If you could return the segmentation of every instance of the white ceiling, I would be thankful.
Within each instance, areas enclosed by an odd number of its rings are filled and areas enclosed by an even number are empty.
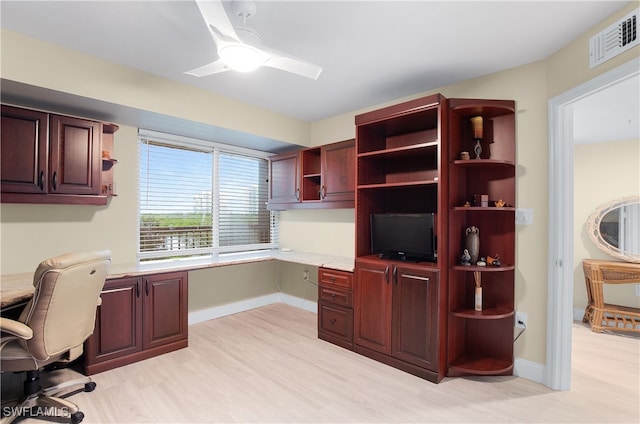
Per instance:
[[[281,113],[310,122],[412,95],[457,82],[545,59],[630,2],[626,1],[383,1],[257,1],[257,14],[246,23],[259,33],[265,45],[320,65],[325,69],[316,81],[270,68],[263,68],[249,74],[230,72],[198,78],[183,73],[217,59],[215,46],[195,3],[191,1],[102,1],[42,2],[1,0],[1,27],[17,32]]]

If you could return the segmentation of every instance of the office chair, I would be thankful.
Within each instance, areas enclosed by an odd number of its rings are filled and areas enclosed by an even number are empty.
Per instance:
[[[111,259],[111,251],[100,251],[69,253],[40,262],[34,275],[35,294],[17,320],[0,317],[0,371],[27,372],[24,384],[24,399],[14,407],[3,407],[2,424],[10,423],[21,415],[58,421],[63,419],[73,423],[80,423],[85,416],[75,404],[62,398],[81,390],[92,391],[96,385],[87,377],[44,389],[40,386],[40,370],[49,364],[70,362],[82,355],[83,343],[94,331],[96,311]]]

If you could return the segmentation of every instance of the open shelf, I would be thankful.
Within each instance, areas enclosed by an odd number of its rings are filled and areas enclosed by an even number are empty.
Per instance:
[[[513,318],[515,314],[515,262],[516,160],[515,102],[506,100],[450,99],[449,122],[449,178],[447,183],[449,212],[449,324],[449,375],[507,375],[513,373]],[[479,257],[499,255],[502,266],[461,265],[460,258],[465,247],[465,230],[472,226],[479,228]],[[479,140],[482,148],[479,159],[473,159],[477,128],[473,128],[471,118],[482,117]],[[482,288],[481,297],[482,311],[475,311],[475,291],[478,285]],[[486,196],[489,206],[463,206],[467,203],[473,205],[479,195]],[[472,159],[461,160],[461,152],[468,152]],[[497,201],[505,202],[503,207],[494,206]]]
[[[515,315],[515,311],[514,310],[501,307],[497,307],[493,308],[484,308],[480,311],[476,311],[475,309],[467,308],[461,308],[457,310],[453,311],[453,315],[460,318],[471,319],[501,319],[511,317]]]
[[[500,358],[479,356],[467,354],[464,354],[452,361],[450,365],[450,370],[467,374],[484,375],[501,375],[512,372],[513,364],[512,360]]]

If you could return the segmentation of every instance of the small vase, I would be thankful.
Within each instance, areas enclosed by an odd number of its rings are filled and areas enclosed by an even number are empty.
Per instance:
[[[475,288],[475,292],[474,307],[475,311],[482,311],[482,287],[477,287]]]
[[[471,258],[471,264],[476,266],[479,256],[479,230],[476,226],[471,226],[466,229],[465,247],[468,251]]]

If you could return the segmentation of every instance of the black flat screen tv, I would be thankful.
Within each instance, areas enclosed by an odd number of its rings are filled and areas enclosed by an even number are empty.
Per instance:
[[[437,258],[437,240],[435,228],[435,213],[385,213],[383,214],[371,214],[371,248],[373,253],[385,258],[419,262],[425,261],[436,262]]]

